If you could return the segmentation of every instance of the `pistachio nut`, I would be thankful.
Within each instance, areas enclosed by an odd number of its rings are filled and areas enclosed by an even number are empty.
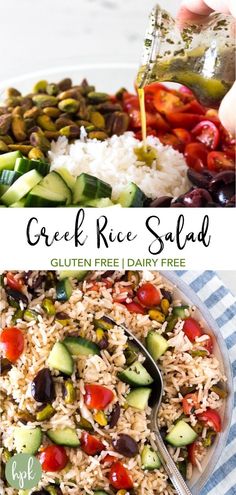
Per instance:
[[[22,98],[22,99],[20,104],[24,113],[26,111],[33,107],[33,102],[31,97],[26,97]]]
[[[35,107],[31,108],[30,109],[25,111],[24,115],[23,115],[25,119],[30,118],[35,119],[39,116],[41,112],[39,108]]]
[[[0,153],[4,153],[9,151],[8,145],[3,141],[0,139]]]
[[[44,157],[45,159],[43,152],[39,149],[41,148],[35,147],[33,147],[28,154],[28,158],[32,160],[44,160]]]
[[[58,83],[58,88],[59,86],[60,91],[65,91],[71,88],[72,86],[72,82],[71,78],[65,78]]]
[[[61,100],[58,105],[59,109],[63,112],[71,113],[75,113],[78,111],[79,107],[79,102],[76,100],[72,98],[66,98],[68,99]]]
[[[160,305],[161,307],[162,312],[166,315],[168,315],[169,311],[170,303],[168,300],[169,299],[163,298],[161,301]]]
[[[12,111],[12,116],[14,115],[18,115],[22,117],[23,116],[23,112],[22,107],[18,105],[19,106],[14,107]]]
[[[6,99],[5,102],[6,106],[9,108],[14,108],[16,106],[20,105],[22,100],[22,97],[20,96],[16,96],[12,97],[14,96],[11,97]]]
[[[56,131],[56,126],[49,116],[44,114],[45,115],[39,115],[39,117],[37,119],[37,123],[42,129],[50,131]]]
[[[61,113],[59,109],[55,107],[47,107],[43,108],[42,112],[52,118],[57,118],[59,117]]]
[[[103,141],[107,139],[108,138],[108,134],[107,136],[106,132],[100,131],[92,131],[88,133],[88,137],[91,139],[96,139],[100,141]]]
[[[61,128],[59,132],[61,136],[62,135],[65,136],[69,138],[75,138],[80,136],[80,128],[78,126],[74,125],[69,125],[71,126],[68,126]]]
[[[46,92],[46,90],[48,83],[46,80],[41,80],[37,82],[33,87],[32,91],[33,93]]]
[[[92,92],[89,92],[87,96],[89,100],[90,101],[94,103],[99,103],[104,102],[109,100],[109,95],[107,93],[91,91]]]
[[[0,136],[1,142],[2,140],[5,144],[10,145],[8,144],[13,144],[13,140],[11,136],[7,134],[3,136],[0,135]]]
[[[57,95],[59,91],[58,85],[54,83],[51,83],[47,85],[46,90],[47,94],[51,96],[57,96]]]
[[[19,92],[16,88],[14,88],[11,87],[7,89],[6,92],[6,97],[8,98],[17,96],[21,96],[20,90]]]
[[[66,91],[62,91],[62,92],[58,94],[58,99],[61,100],[72,98],[78,99],[80,95],[78,89],[72,88]]]
[[[105,120],[103,116],[100,112],[94,111],[96,112],[91,112],[90,119],[92,124],[97,128],[103,129],[105,126]]]
[[[114,112],[110,114],[109,114],[107,118],[106,119],[106,128],[111,135],[115,134],[115,135],[119,136],[121,135],[128,130],[130,120],[128,114],[127,114],[123,112]]]
[[[0,116],[0,135],[6,135],[10,129],[11,125],[12,118],[11,115],[7,114],[5,114]]]
[[[19,143],[17,144],[9,144],[8,146],[10,151],[22,151],[20,152],[24,155],[29,155],[27,154],[31,151],[32,147],[31,145],[27,145]]]
[[[43,133],[37,132],[33,132],[30,136],[30,143],[31,143],[33,147],[39,147],[43,153],[45,153],[49,151],[50,147],[50,143],[49,141]]]
[[[59,130],[64,127],[72,125],[74,125],[74,121],[69,118],[65,117],[62,117],[62,116],[58,118],[55,122],[55,123],[57,130]]]
[[[165,320],[165,315],[161,312],[158,310],[154,309],[150,309],[149,312],[149,316],[151,320],[154,320],[160,323],[163,323]]]
[[[26,129],[24,119],[19,115],[13,115],[12,118],[12,122],[11,127],[12,125],[12,131],[16,140],[19,142],[25,141],[27,137],[26,133]]]
[[[35,94],[32,99],[36,106],[40,108],[50,107],[57,106],[58,101],[56,97],[45,94]]]
[[[45,137],[50,140],[57,140],[60,135],[61,134],[57,131],[46,131],[45,129],[44,133]]]
[[[117,111],[122,111],[122,106],[118,103],[113,103],[108,101],[97,105],[97,107],[96,107],[98,111],[105,114],[110,113]]]

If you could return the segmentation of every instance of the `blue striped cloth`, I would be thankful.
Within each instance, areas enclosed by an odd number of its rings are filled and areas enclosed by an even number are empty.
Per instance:
[[[236,299],[232,294],[225,286],[214,271],[196,272],[198,271],[177,271],[176,274],[195,291],[199,298],[205,303],[219,327],[227,345],[233,369],[234,381],[234,392],[236,388]],[[234,408],[232,422],[226,447],[224,450],[212,476],[199,495],[236,495],[236,391],[234,394]]]

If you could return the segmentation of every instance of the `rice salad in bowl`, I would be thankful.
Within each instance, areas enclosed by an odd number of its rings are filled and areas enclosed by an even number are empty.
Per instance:
[[[36,455],[42,465],[43,473],[39,486],[29,492],[44,495],[69,495],[86,494],[168,495],[175,493],[162,466],[155,444],[155,435],[149,428],[151,409],[149,399],[154,390],[152,378],[142,364],[144,358],[127,340],[122,324],[143,342],[160,367],[164,383],[164,392],[158,416],[158,423],[165,443],[182,474],[189,482],[196,471],[201,471],[209,449],[222,430],[222,413],[227,397],[226,377],[214,352],[214,340],[205,324],[196,316],[196,308],[176,298],[173,286],[159,272],[73,272],[69,278],[67,272],[31,272],[3,272],[1,294],[1,327],[0,346],[3,354],[1,384],[2,402],[2,467],[14,453],[25,452]],[[17,491],[9,486],[3,476],[1,483],[2,494],[15,495]],[[110,325],[108,316],[115,321],[117,325]]]

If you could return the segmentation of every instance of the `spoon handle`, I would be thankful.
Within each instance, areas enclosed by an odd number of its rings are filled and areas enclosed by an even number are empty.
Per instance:
[[[188,487],[171,457],[167,449],[164,444],[164,443],[159,431],[154,431],[156,438],[157,445],[161,460],[164,468],[167,474],[178,494],[179,495],[192,495],[190,490]]]

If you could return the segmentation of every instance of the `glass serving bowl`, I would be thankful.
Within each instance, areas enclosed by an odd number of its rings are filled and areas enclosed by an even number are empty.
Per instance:
[[[227,347],[219,328],[206,306],[191,288],[173,272],[163,271],[162,274],[175,288],[175,296],[188,304],[193,305],[197,308],[195,316],[205,323],[206,327],[214,338],[214,353],[219,361],[223,371],[227,379],[228,396],[221,411],[222,423],[223,429],[221,433],[217,435],[215,442],[209,450],[202,463],[202,471],[201,475],[197,470],[194,470],[192,478],[189,485],[193,495],[199,495],[201,490],[210,478],[215,468],[226,445],[227,440],[231,423],[234,400],[234,392],[232,368]]]

